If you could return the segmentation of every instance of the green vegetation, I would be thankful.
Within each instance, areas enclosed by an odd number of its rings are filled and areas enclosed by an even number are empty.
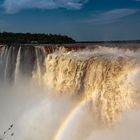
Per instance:
[[[76,43],[74,42],[76,41],[71,38],[67,36],[63,35],[59,35],[53,34],[55,35],[49,34],[41,34],[25,33],[15,33],[7,32],[4,32],[0,33],[0,44],[65,44]]]

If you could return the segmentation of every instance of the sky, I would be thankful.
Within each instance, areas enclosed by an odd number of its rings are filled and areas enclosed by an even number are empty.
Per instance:
[[[78,41],[84,41],[117,40],[133,40],[140,39],[140,0],[0,0],[0,30],[1,32],[5,31],[10,32],[25,32],[54,34],[58,34],[67,35]]]

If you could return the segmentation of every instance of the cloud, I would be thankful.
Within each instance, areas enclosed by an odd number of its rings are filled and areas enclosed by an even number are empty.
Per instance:
[[[108,11],[107,12],[95,15],[93,17],[86,20],[84,21],[87,23],[92,23],[99,24],[106,23],[110,23],[118,21],[118,20],[123,18],[134,14],[140,10],[136,9],[130,9],[125,8],[123,9],[116,9]]]
[[[3,5],[4,10],[5,8],[6,13],[13,14],[11,13],[16,13],[22,10],[29,9],[54,9],[58,8],[73,9],[79,9],[87,2],[89,1],[87,0],[4,0]]]

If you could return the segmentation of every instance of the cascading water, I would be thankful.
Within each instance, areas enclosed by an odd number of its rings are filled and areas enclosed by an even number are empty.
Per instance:
[[[0,78],[1,80],[7,82],[5,81],[9,81],[13,80],[14,76],[15,68],[15,64],[17,53],[17,49],[14,47],[8,47],[4,46],[6,47],[2,47],[0,53],[1,51],[0,56],[1,54],[0,62],[1,60],[0,69]]]
[[[37,71],[40,71],[39,73],[41,73],[42,70],[40,65],[42,65],[46,55],[45,52],[46,54],[44,47],[30,47],[30,48],[26,46],[21,47],[17,47],[11,46],[12,47],[4,46],[0,48],[0,81],[11,82],[17,82],[21,75],[23,79],[23,75],[24,76],[27,78],[32,77],[32,71],[33,73],[34,69],[37,69]]]
[[[33,74],[33,78],[37,80],[38,80],[38,85],[40,83],[41,79],[42,76],[45,71],[45,69],[44,64],[43,64],[46,57],[46,52],[44,48],[42,47],[36,47],[35,51],[36,57],[36,66],[35,71],[36,75]]]
[[[71,52],[65,52],[67,53],[58,52],[48,55],[45,61],[46,72],[40,78],[40,74],[36,73],[39,75],[37,82],[41,81],[44,86],[49,89],[52,90],[58,94],[65,95],[76,96],[80,96],[84,100],[90,100],[90,106],[95,113],[96,111],[97,118],[103,123],[112,123],[117,120],[117,117],[122,111],[132,107],[136,104],[137,96],[135,88],[135,85],[133,85],[133,78],[130,79],[129,76],[134,74],[138,72],[139,68],[136,64],[135,59],[131,56],[124,55],[112,53],[105,54],[99,50],[100,51],[94,52],[85,51]],[[38,76],[33,76],[36,77]]]
[[[38,139],[42,140],[46,139],[55,140],[65,140],[61,138],[61,134],[64,130],[74,114],[80,109],[84,107],[93,122],[96,122],[100,126],[107,127],[111,127],[121,120],[121,115],[131,109],[136,108],[139,102],[139,87],[136,85],[139,81],[140,66],[139,59],[140,57],[138,53],[139,51],[138,47],[137,52],[128,48],[121,48],[97,47],[78,48],[78,49],[67,47],[57,48],[59,47],[28,46],[12,47],[2,46],[0,49],[0,81],[14,83],[15,87],[21,80],[25,79],[35,88],[42,88],[44,94],[44,91],[47,92],[47,97],[55,98],[58,97],[63,98],[67,98],[74,101],[71,106],[75,106],[73,110],[70,114],[68,112],[64,115],[67,119],[63,122],[61,119],[62,127],[58,122],[56,125],[55,132],[53,132],[51,137],[38,137],[33,139]],[[21,139],[28,140],[34,137],[23,138],[19,137],[15,139]],[[58,127],[59,131],[57,132]],[[61,126],[59,129],[59,125]]]
[[[18,51],[16,62],[15,73],[15,80],[14,78],[16,84],[16,82],[17,82],[20,75],[19,69],[20,65],[20,61],[21,53],[21,46]]]

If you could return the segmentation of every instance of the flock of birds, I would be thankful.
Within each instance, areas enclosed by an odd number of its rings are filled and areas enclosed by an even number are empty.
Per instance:
[[[9,128],[5,131],[3,133],[0,137],[0,140],[4,140],[6,137],[10,135],[11,137],[14,136],[14,132],[11,132],[13,127],[15,126],[12,124],[11,124]]]

